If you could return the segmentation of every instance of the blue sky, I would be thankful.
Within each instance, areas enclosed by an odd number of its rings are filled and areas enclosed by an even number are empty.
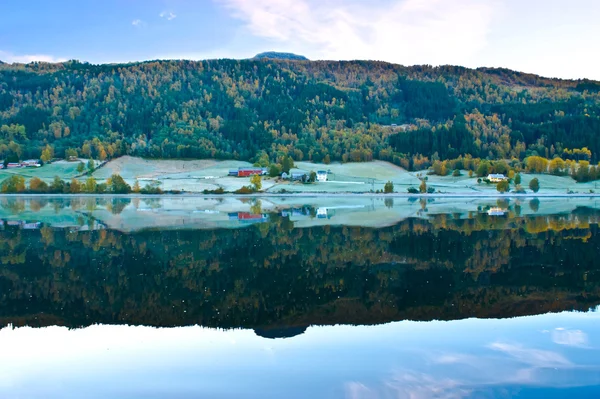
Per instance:
[[[0,5],[0,60],[11,62],[75,59],[97,63],[134,61],[162,58],[204,59],[209,58],[246,58],[265,50],[289,51],[305,55],[311,59],[374,59],[409,65],[419,64],[505,67],[552,77],[600,79],[600,57],[597,40],[600,35],[600,0],[360,0],[59,0],[1,0]]]

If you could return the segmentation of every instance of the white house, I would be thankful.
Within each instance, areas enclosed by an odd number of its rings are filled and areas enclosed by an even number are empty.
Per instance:
[[[487,178],[490,182],[495,183],[497,183],[505,180],[508,178],[503,174],[489,174]]]
[[[320,182],[326,182],[327,180],[328,175],[327,171],[326,171],[321,170],[317,171],[317,181]]]

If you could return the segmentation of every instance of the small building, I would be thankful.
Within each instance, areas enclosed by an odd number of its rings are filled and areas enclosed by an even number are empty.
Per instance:
[[[288,173],[284,172],[281,174],[281,178],[284,179],[288,179],[290,176],[289,177]]]
[[[29,230],[35,230],[40,228],[41,227],[41,223],[39,222],[35,222],[31,223],[25,223],[21,225],[22,229]]]
[[[7,166],[7,168],[20,168],[21,166],[21,164],[19,163],[8,163]]]
[[[229,170],[228,175],[228,176],[232,176],[237,177],[238,175],[238,170],[236,169],[231,169],[233,170]]]
[[[265,175],[267,174],[267,170],[263,168],[257,167],[250,167],[248,168],[240,168],[239,167],[237,176],[240,177],[248,177],[254,175]]]
[[[33,159],[29,159],[31,160],[26,160],[21,162],[21,166],[26,167],[41,167],[41,164],[39,160]]]
[[[308,179],[308,172],[304,170],[298,169],[291,169],[289,175],[291,180],[294,181],[303,181]]]
[[[327,180],[328,175],[327,171],[322,170],[318,170],[320,171],[317,171],[317,181],[320,182],[326,182]]]
[[[506,212],[507,211],[503,209],[498,207],[492,207],[494,208],[490,208],[487,213],[488,213],[489,216],[503,216]]]
[[[328,216],[327,208],[321,207],[317,209],[317,218],[327,218]]]
[[[0,169],[4,169],[4,164],[1,160],[0,163],[1,161],[0,165]]]
[[[503,174],[489,174],[487,178],[490,182],[495,183],[501,182],[502,181],[507,180],[507,177]]]

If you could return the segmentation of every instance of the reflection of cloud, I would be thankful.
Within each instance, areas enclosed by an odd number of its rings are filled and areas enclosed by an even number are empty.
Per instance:
[[[464,59],[473,56],[487,45],[488,28],[500,3],[495,1],[463,0],[395,0],[362,2],[303,0],[216,0],[225,5],[233,16],[245,22],[247,27],[254,35],[277,41],[292,47],[316,49],[311,58],[348,59],[377,59],[405,64],[424,63],[452,63],[464,64]]]
[[[345,391],[346,393],[345,397],[349,399],[377,398],[376,393],[374,392],[363,384],[359,382],[353,382],[349,382],[345,384]]]
[[[158,15],[162,18],[165,18],[170,21],[171,20],[175,19],[178,16],[172,12],[163,11]]]
[[[424,366],[415,361],[415,369],[402,369],[393,373],[379,384],[367,384],[360,381],[354,381],[345,385],[346,397],[354,399],[379,398],[431,398],[456,399],[475,396],[493,396],[494,392],[503,392],[506,396],[508,388],[516,386],[565,387],[596,385],[599,381],[597,368],[576,365],[559,353],[549,350],[530,348],[517,344],[494,342],[486,347],[494,352],[472,354],[462,353],[435,353],[428,351],[420,354],[419,358],[426,359]],[[557,331],[563,341],[571,343],[581,343],[583,339],[581,331],[567,331],[560,329]]]
[[[553,342],[560,345],[575,346],[579,347],[586,346],[588,342],[587,334],[586,334],[580,330],[567,330],[563,328],[556,328],[552,333],[552,338]]]
[[[525,348],[519,345],[515,345],[506,343],[496,342],[489,346],[491,349],[503,352],[509,355],[522,363],[537,367],[546,368],[562,368],[571,367],[572,363],[561,355],[555,352],[543,350]]]
[[[427,374],[407,371],[395,375],[391,378],[383,383],[383,386],[372,388],[355,381],[345,384],[346,399],[363,399],[386,398],[391,397],[401,399],[417,399],[424,398],[451,399],[458,399],[470,396],[472,391],[468,387],[461,386],[461,382],[455,380],[444,378],[440,379]]]

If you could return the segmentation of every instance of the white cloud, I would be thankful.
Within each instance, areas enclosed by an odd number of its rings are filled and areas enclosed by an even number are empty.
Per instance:
[[[55,63],[67,61],[67,58],[58,57],[46,54],[21,54],[21,55],[3,51],[0,50],[0,60],[9,63],[28,63],[36,61],[41,62]]]
[[[141,27],[145,25],[145,24],[142,20],[138,19],[136,19],[132,21],[132,25],[136,27]]]
[[[169,12],[165,11],[164,11],[159,14],[159,15],[161,18],[165,18],[170,21],[171,20],[175,19],[177,16],[177,15],[170,11]]]
[[[431,63],[437,64],[458,63],[464,64],[486,46],[489,27],[498,4],[495,0],[484,2],[477,0],[390,0],[383,3],[368,2],[351,4],[340,0],[319,2],[313,0],[217,0],[228,8],[234,17],[244,21],[246,26],[254,35],[284,44],[291,50],[307,48],[314,52],[310,57],[333,59],[373,59],[408,64]]]

